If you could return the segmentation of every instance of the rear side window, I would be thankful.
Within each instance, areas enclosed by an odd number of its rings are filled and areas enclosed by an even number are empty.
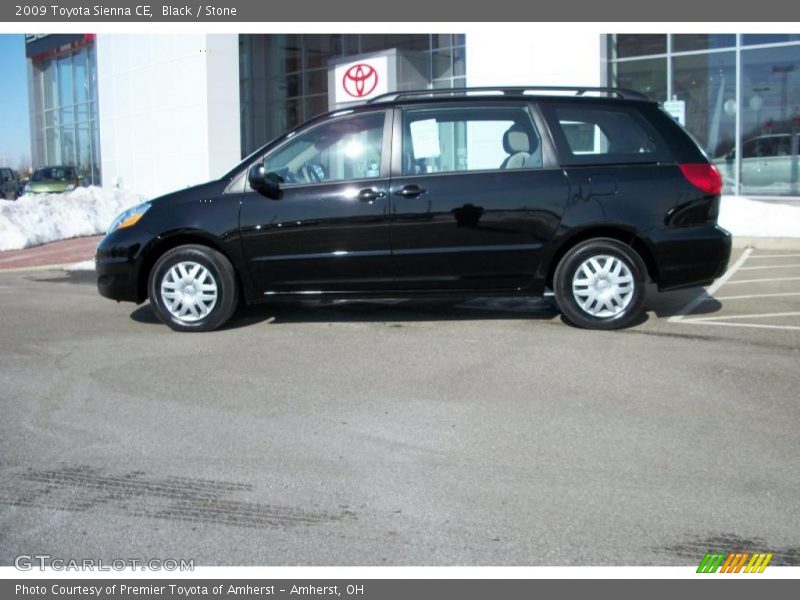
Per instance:
[[[527,109],[522,106],[505,106],[501,107],[479,106],[467,108],[413,108],[404,110],[402,174],[407,175],[494,170],[533,169],[542,167],[541,139]]]
[[[663,144],[652,126],[633,108],[622,106],[551,105],[543,108],[556,140],[562,164],[576,164],[650,163],[665,160],[666,156]]]
[[[759,158],[779,156],[788,156],[792,154],[791,142],[792,136],[788,135],[771,135],[753,139],[744,142],[742,149],[742,154],[743,158]]]
[[[74,180],[77,176],[73,168],[53,167],[47,167],[35,171],[31,179],[35,182],[44,182],[48,181],[55,182],[62,182]]]

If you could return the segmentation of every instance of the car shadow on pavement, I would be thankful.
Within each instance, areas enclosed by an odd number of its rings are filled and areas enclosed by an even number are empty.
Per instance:
[[[342,322],[378,322],[395,323],[400,327],[402,322],[492,320],[553,320],[559,313],[550,302],[516,298],[477,298],[466,300],[378,300],[273,302],[266,304],[239,307],[233,317],[220,330],[236,329],[264,322],[276,324]],[[148,324],[161,324],[149,304],[145,303],[137,307],[130,315],[133,321]]]
[[[708,295],[705,290],[696,288],[687,289],[664,292],[649,291],[648,310],[653,312],[660,318],[666,318],[685,314],[686,307],[693,303],[698,302],[691,309],[689,314],[693,316],[706,315],[716,313],[722,309],[723,305],[712,296]],[[698,298],[703,300],[697,302]]]

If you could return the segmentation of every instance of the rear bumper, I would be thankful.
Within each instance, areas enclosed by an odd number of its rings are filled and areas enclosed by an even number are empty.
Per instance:
[[[100,294],[104,297],[119,301],[126,301],[138,303],[142,302],[146,295],[139,284],[139,279],[142,263],[142,252],[150,238],[150,234],[135,227],[128,229],[118,230],[106,236],[98,246],[96,256],[97,287]]]
[[[728,231],[712,223],[701,225],[660,230],[650,236],[657,265],[659,291],[708,285],[725,273],[731,256],[732,236]]]

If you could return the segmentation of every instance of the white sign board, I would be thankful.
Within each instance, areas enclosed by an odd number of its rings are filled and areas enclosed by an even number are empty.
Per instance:
[[[441,151],[440,144],[438,122],[434,119],[427,119],[425,120],[415,121],[410,124],[410,130],[412,141],[414,159],[431,158],[440,156]]]
[[[338,65],[336,66],[334,75],[335,83],[335,100],[336,104],[364,101],[387,92],[389,75],[388,70],[388,59],[385,55],[376,57],[361,59],[357,61]]]
[[[686,103],[682,100],[672,100],[663,102],[663,109],[674,118],[677,122],[685,127]]]

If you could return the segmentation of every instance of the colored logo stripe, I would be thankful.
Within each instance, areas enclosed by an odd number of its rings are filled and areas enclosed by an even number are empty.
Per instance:
[[[697,573],[711,573],[716,572],[719,567],[722,563],[726,555],[722,553],[707,553],[704,557],[697,569]]]
[[[729,554],[720,571],[722,573],[738,573],[743,566],[745,561],[749,558],[749,553],[735,553]]]
[[[696,573],[715,573],[718,571],[721,573],[763,573],[765,569],[773,557],[773,553],[756,553],[752,554],[745,552],[733,553],[709,552],[704,556],[697,569]]]
[[[743,572],[747,573],[763,573],[765,569],[773,557],[773,553],[761,553],[759,554],[754,554],[748,565]]]

